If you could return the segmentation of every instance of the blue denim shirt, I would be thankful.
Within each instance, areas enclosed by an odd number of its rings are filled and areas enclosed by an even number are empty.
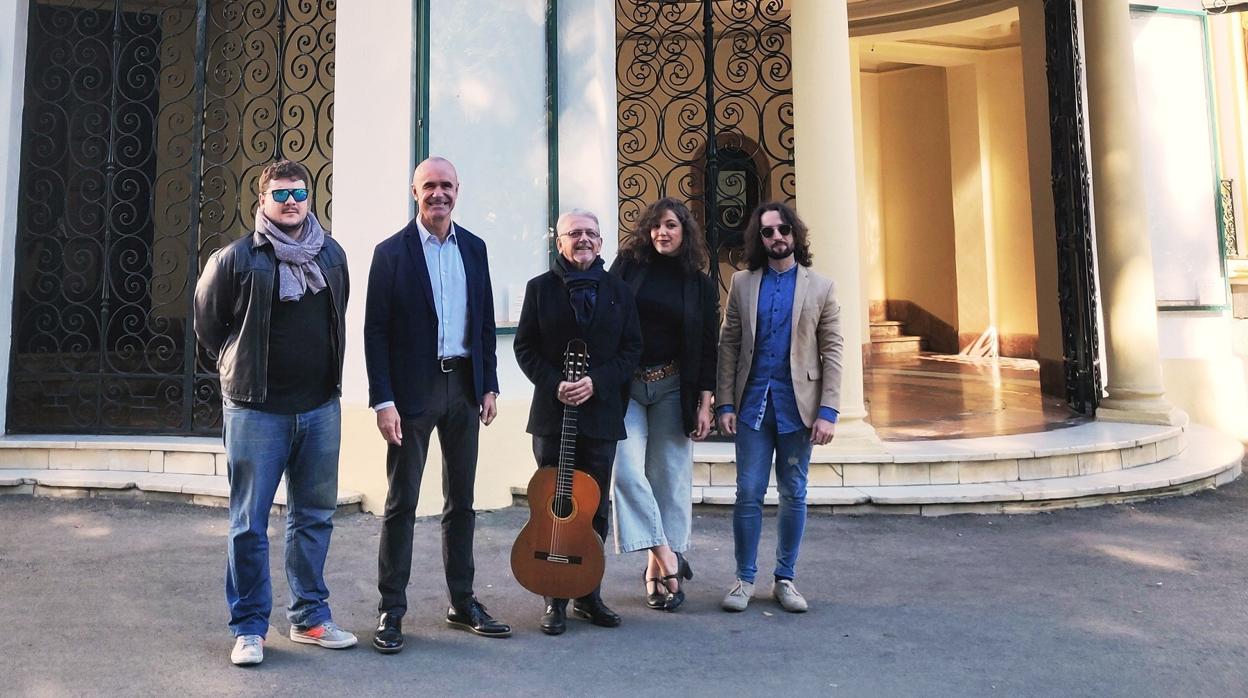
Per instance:
[[[791,377],[791,347],[793,307],[797,276],[797,264],[781,274],[768,267],[764,271],[759,290],[753,363],[740,405],[739,425],[760,431],[769,399],[775,410],[778,434],[791,433],[805,429],[797,405]],[[838,415],[837,410],[821,405],[818,417],[836,423]],[[734,408],[726,405],[719,409],[721,413],[733,412]]]

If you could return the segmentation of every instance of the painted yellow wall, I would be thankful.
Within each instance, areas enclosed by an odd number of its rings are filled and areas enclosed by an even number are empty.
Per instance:
[[[1058,305],[1056,232],[1051,167],[1051,141],[1049,127],[1048,91],[1045,58],[1045,30],[1042,3],[1028,2],[1019,5],[1022,64],[1022,84],[1027,117],[1026,132],[1026,150],[1028,157],[1026,173],[1031,195],[1031,223],[1033,245],[1035,301],[1039,339],[1038,348],[1041,364],[1042,384],[1046,390],[1056,393],[1063,390],[1061,377],[1063,354],[1061,323]]]
[[[990,145],[987,124],[981,123],[987,97],[980,94],[978,68],[973,64],[945,68],[948,105],[952,202],[955,240],[958,322],[957,329],[961,337],[958,348],[962,349],[994,323],[995,297],[992,240],[993,232],[991,187],[984,166]]]
[[[944,71],[938,68],[920,67],[881,74],[879,81],[880,105],[880,156],[882,216],[887,274],[886,292],[889,300],[911,300],[953,327],[957,327],[957,295],[949,147],[949,132]]]
[[[859,73],[860,96],[860,112],[858,120],[862,156],[859,177],[859,219],[863,242],[863,252],[868,301],[882,302],[887,299],[886,280],[886,267],[883,224],[880,125],[880,76],[873,73]]]
[[[991,145],[986,154],[992,193],[992,227],[994,231],[997,297],[997,327],[1001,335],[1037,334],[1036,275],[1032,233],[1032,198],[1028,180],[1029,166],[1026,117],[1024,100],[1021,49],[1014,48],[991,52],[980,64],[982,99]]]

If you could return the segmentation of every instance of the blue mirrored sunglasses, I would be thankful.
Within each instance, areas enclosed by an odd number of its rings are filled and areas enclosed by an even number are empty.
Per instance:
[[[306,188],[299,188],[297,189],[276,189],[269,192],[270,197],[277,203],[285,203],[292,195],[296,202],[305,202],[310,194]]]

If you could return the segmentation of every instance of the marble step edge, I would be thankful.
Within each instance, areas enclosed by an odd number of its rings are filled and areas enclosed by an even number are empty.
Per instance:
[[[1159,456],[1152,461],[1162,460],[1183,451],[1190,433],[1212,431],[1207,427],[1191,424],[1168,426],[1093,421],[1050,431],[973,438],[912,441],[886,441],[866,447],[832,445],[814,448],[811,458],[811,464],[908,464],[1017,460],[1112,451],[1124,451],[1152,444],[1159,444]],[[733,463],[735,459],[734,444],[727,442],[702,442],[694,444],[693,459],[695,464]]]
[[[921,336],[907,335],[872,335],[871,340],[874,343],[885,344],[913,342],[919,342],[925,339]]]
[[[876,510],[890,510],[894,513],[982,513],[1011,511],[1036,511],[1067,506],[1074,507],[1181,494],[1223,485],[1239,477],[1242,471],[1243,445],[1235,439],[1206,428],[1202,439],[1184,452],[1159,462],[1123,470],[1070,477],[1007,482],[970,484],[839,487],[831,486],[812,486],[807,489],[807,506],[845,508],[839,513],[865,513]],[[728,486],[693,486],[690,492],[695,504],[732,505],[735,500],[735,488]],[[775,486],[767,488],[764,505],[775,506],[780,500]],[[526,497],[526,487],[511,487],[513,497]]]
[[[0,449],[95,450],[128,450],[209,453],[225,453],[224,443],[220,437],[152,436],[82,435],[18,435],[8,434],[0,437]]]
[[[27,486],[95,491],[100,490],[136,490],[147,492],[186,495],[220,500],[223,506],[229,500],[229,483],[225,476],[93,470],[0,470],[0,488],[16,488]],[[360,504],[364,498],[361,493],[348,490],[339,490],[336,504],[340,507]],[[283,507],[286,503],[286,489],[283,482],[276,492],[274,504]]]

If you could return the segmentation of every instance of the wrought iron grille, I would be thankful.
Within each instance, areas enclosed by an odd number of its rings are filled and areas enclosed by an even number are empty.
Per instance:
[[[218,433],[221,425],[219,388],[213,362],[197,350],[190,321],[195,281],[210,252],[251,231],[259,171],[271,160],[283,156],[303,162],[314,175],[314,210],[328,228],[331,223],[335,0],[31,0],[23,128],[13,337],[7,429],[14,432]]]
[[[753,208],[762,201],[779,200],[793,203],[795,196],[789,9],[784,0],[617,0],[617,53],[619,216],[621,235],[633,227],[648,204],[667,195],[685,201],[706,232],[713,255],[712,276],[718,279],[743,263],[741,235]]]
[[[1046,56],[1049,91],[1050,129],[1052,149],[1052,180],[1058,253],[1058,286],[1063,345],[1066,402],[1075,412],[1092,415],[1101,398],[1101,383],[1087,156],[1085,144],[1081,79],[1081,59],[1075,2],[1071,0],[1045,0]]]

